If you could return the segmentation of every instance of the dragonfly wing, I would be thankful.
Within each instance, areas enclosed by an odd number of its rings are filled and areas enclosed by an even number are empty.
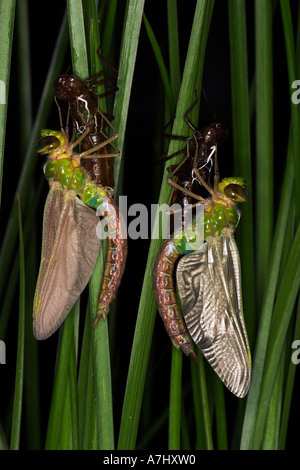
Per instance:
[[[215,245],[207,243],[198,251],[184,257],[180,260],[177,270],[177,282],[186,325],[191,336],[215,371],[229,390],[240,398],[247,394],[250,385],[251,363],[250,353],[243,315],[240,275],[240,266],[238,249],[233,238],[222,236],[219,245]]]
[[[101,242],[96,233],[96,229],[99,219],[94,211],[82,203],[77,197],[69,198],[64,201],[64,196],[62,190],[54,190],[47,199],[44,216],[42,257],[34,301],[34,319],[33,326],[34,334],[37,339],[45,339],[54,333],[62,323],[87,284],[90,278],[96,262]]]
[[[55,189],[49,191],[46,201],[44,211],[43,223],[43,227],[42,254],[41,253],[42,261],[40,266],[39,279],[44,279],[46,270],[50,260],[51,255],[60,218],[63,206],[63,191],[60,189]],[[37,282],[34,304],[39,297],[43,283]]]

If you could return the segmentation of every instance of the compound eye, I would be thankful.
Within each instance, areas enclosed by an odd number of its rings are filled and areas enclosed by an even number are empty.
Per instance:
[[[227,197],[236,202],[246,202],[248,197],[247,192],[245,187],[235,183],[229,183],[224,189],[224,193]]]
[[[39,139],[36,144],[36,151],[41,154],[47,154],[56,149],[60,146],[60,141],[57,137],[53,136],[49,135],[51,136],[45,136]]]

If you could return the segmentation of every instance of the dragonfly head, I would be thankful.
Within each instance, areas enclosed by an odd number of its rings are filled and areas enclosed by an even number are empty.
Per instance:
[[[56,153],[57,151],[61,151],[67,145],[66,138],[61,132],[47,129],[43,129],[40,135],[41,135],[40,139],[36,142],[36,151],[42,155]]]
[[[219,184],[218,188],[220,192],[224,194],[227,198],[236,203],[239,202],[246,202],[248,197],[246,188],[244,184],[244,178],[233,177],[231,178],[226,178],[222,180]]]

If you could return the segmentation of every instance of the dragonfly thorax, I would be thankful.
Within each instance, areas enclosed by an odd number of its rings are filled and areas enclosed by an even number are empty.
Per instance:
[[[61,185],[63,189],[71,189],[78,192],[82,190],[85,187],[86,183],[89,179],[89,175],[82,170],[79,166],[75,166],[73,161],[67,158],[61,158],[59,159],[49,160],[46,164],[44,169],[45,175],[49,181],[53,180],[58,181]]]

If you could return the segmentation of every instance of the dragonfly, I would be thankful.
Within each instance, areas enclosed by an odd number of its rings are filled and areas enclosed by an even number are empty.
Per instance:
[[[99,73],[88,79],[82,80],[76,75],[66,73],[61,75],[55,80],[54,85],[55,94],[58,99],[68,103],[70,111],[71,118],[76,127],[78,132],[83,133],[88,126],[90,131],[82,141],[82,151],[84,151],[97,146],[108,139],[106,128],[108,128],[115,134],[116,130],[112,124],[113,116],[101,112],[99,105],[99,100],[117,91],[118,87],[108,84],[118,77],[118,70],[105,58],[101,52],[101,46],[97,52],[102,67]],[[107,192],[113,195],[114,189],[114,174],[113,157],[121,155],[115,146],[113,152],[109,144],[102,148],[102,154],[106,154],[106,158],[97,158],[96,152],[92,158],[82,159],[82,165],[89,174],[95,183],[101,184],[105,187]],[[105,84],[110,88],[103,93],[98,95],[94,93],[94,89]],[[113,71],[112,75],[102,78],[105,72],[105,63]]]
[[[173,344],[198,361],[193,345],[195,343],[228,389],[238,397],[244,397],[249,390],[251,371],[251,356],[243,314],[240,272],[240,262],[238,249],[234,239],[234,233],[240,219],[240,212],[236,204],[247,201],[247,193],[243,179],[234,177],[219,180],[216,151],[214,154],[215,164],[214,187],[206,182],[198,169],[193,167],[193,175],[208,193],[209,197],[204,198],[195,193],[187,194],[203,205],[204,213],[200,221],[194,218],[190,224],[172,234],[170,238],[164,242],[155,262],[153,274],[154,293],[159,313]],[[181,307],[183,312],[182,316],[175,294],[173,276],[177,262],[176,277]],[[199,226],[204,227],[204,242],[199,244]],[[174,187],[184,192],[185,188],[178,185]]]
[[[97,158],[107,157],[99,152],[118,137],[117,133],[103,142],[94,147],[77,154],[74,149],[88,136],[89,128],[76,140],[75,131],[69,141],[68,130],[61,127],[60,131],[46,129],[42,130],[36,149],[39,154],[48,156],[44,169],[50,188],[45,205],[43,224],[43,237],[41,261],[34,299],[33,316],[33,329],[35,337],[40,340],[49,337],[59,328],[90,279],[99,252],[101,240],[97,229],[100,220],[95,211],[104,218],[108,233],[108,247],[105,267],[99,296],[97,313],[94,324],[97,324],[101,316],[106,317],[111,301],[115,297],[123,275],[127,252],[127,242],[124,221],[113,198],[108,194],[103,186],[94,182],[89,174],[81,165],[82,158],[93,158],[97,152]]]

